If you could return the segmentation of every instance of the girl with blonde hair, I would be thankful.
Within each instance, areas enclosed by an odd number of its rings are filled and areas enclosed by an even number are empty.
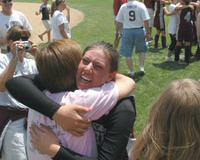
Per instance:
[[[183,79],[181,80],[174,81],[167,86],[167,87],[161,94],[155,103],[151,106],[149,117],[147,122],[143,129],[139,135],[135,144],[133,151],[133,156],[134,160],[196,160],[200,159],[200,117],[199,119],[200,111],[200,85],[197,81],[190,79]]]

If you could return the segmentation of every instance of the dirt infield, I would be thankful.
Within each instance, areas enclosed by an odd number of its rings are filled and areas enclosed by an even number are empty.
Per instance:
[[[38,16],[35,15],[35,12],[39,10],[41,4],[35,3],[28,3],[14,2],[13,7],[14,10],[16,10],[20,11],[25,14],[25,15],[30,23],[33,29],[31,32],[32,36],[32,38],[30,39],[34,40],[32,41],[38,44],[43,42],[43,43],[47,42],[47,36],[45,35],[43,39],[45,40],[43,41],[41,41],[38,36],[38,34],[40,34],[45,31],[45,29],[42,23],[41,18],[41,14]],[[84,18],[84,14],[81,11],[71,8],[70,27],[71,28],[75,26],[81,22]],[[66,14],[65,10],[64,13],[65,14]]]

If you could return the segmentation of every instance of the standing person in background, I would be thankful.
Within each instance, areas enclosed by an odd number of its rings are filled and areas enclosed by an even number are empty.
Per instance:
[[[167,10],[166,7],[163,7],[163,9],[166,15],[169,16],[170,16],[170,20],[168,26],[168,32],[170,36],[171,42],[171,43],[168,49],[168,54],[165,59],[168,63],[169,62],[173,61],[173,58],[172,60],[171,55],[174,50],[176,46],[176,34],[179,22],[179,21],[178,17],[179,18],[177,14],[172,14],[174,15],[169,14],[166,10]],[[171,4],[169,6],[169,11],[170,13],[174,11],[177,5],[179,1],[180,0],[172,0]]]
[[[167,47],[166,44],[166,39],[165,24],[164,15],[163,6],[164,8],[165,4],[169,4],[169,1],[167,0],[156,0],[156,11],[154,21],[154,26],[156,29],[156,34],[154,40],[155,42],[154,47],[157,48],[158,48],[158,44],[160,33],[162,34],[161,39],[162,44],[162,48],[166,48]]]
[[[190,79],[183,79],[174,81],[167,86],[165,90],[161,93],[157,100],[152,106],[150,110],[149,117],[144,127],[138,137],[134,145],[133,154],[133,159],[136,160],[200,160],[200,153],[199,149],[200,143],[200,104],[200,83],[194,80]]]
[[[0,13],[0,45],[1,53],[8,53],[6,40],[6,36],[8,29],[15,25],[21,25],[27,28],[29,31],[33,29],[32,28],[25,16],[24,14],[18,11],[16,11],[12,9],[13,5],[13,1],[11,0],[0,0],[0,4],[2,8],[2,11]]]
[[[7,43],[9,52],[5,54],[0,54],[0,149],[2,152],[2,160],[27,160],[26,149],[26,131],[25,126],[26,122],[25,117],[27,117],[28,110],[26,106],[23,105],[14,99],[8,92],[5,87],[6,81],[13,77],[24,75],[33,74],[37,73],[37,69],[34,60],[24,58],[25,48],[22,41],[28,41],[30,37],[30,33],[24,26],[15,25],[8,30],[7,35]],[[37,46],[29,41],[29,47],[32,48],[32,53],[34,49],[34,54],[37,50]]]
[[[154,10],[155,0],[144,0],[144,3],[146,7],[149,14],[150,20],[149,21],[150,35],[150,40],[153,40],[152,33],[152,29],[154,25]],[[142,2],[142,0],[139,1]]]
[[[199,6],[199,1],[195,0],[191,0],[190,5],[193,5],[194,9],[192,18],[193,28],[193,42],[192,42],[195,46],[197,43],[197,27],[196,29],[197,20],[198,12],[199,12],[197,7]]]
[[[191,50],[191,45],[193,38],[193,32],[192,27],[193,29],[192,22],[192,16],[194,9],[194,7],[189,5],[190,4],[190,0],[182,0],[180,1],[181,5],[175,8],[177,9],[182,7],[180,6],[186,6],[186,8],[184,8],[180,9],[180,21],[178,30],[177,35],[177,39],[175,51],[175,61],[178,62],[180,58],[179,55],[180,55],[183,42],[185,43],[185,63],[187,66],[190,62]]]
[[[197,30],[197,41],[198,39],[197,50],[195,56],[197,59],[200,59],[200,12],[197,17],[197,26],[196,24]]]
[[[146,41],[147,40],[148,41],[150,37],[149,22],[148,22],[150,18],[146,8],[144,4],[135,0],[131,0],[127,3],[122,5],[116,18],[117,23],[116,24],[116,33],[118,33],[121,24],[123,23],[123,33],[122,42],[120,48],[120,55],[126,57],[126,62],[128,66],[129,70],[129,75],[134,77],[134,73],[132,61],[132,53],[135,45],[136,47],[136,53],[139,53],[139,57],[140,63],[139,71],[143,74],[145,74],[144,67],[145,54],[148,48]]]
[[[48,40],[49,43],[50,41],[50,37],[51,27],[50,16],[49,18],[50,12],[50,7],[48,5],[48,0],[43,0],[43,3],[40,7],[39,12],[35,12],[36,15],[40,15],[41,12],[42,14],[42,20],[43,24],[46,29],[44,32],[37,36],[42,40],[43,42],[43,37],[46,33],[47,34]]]
[[[179,62],[179,57],[181,50],[183,41],[185,44],[185,60],[186,64],[189,64],[190,60],[191,52],[191,43],[193,39],[192,28],[192,16],[194,7],[191,5],[189,0],[181,0],[180,3],[177,4],[175,8],[176,9],[171,12],[169,12],[166,7],[164,7],[164,11],[166,14],[167,15],[173,15],[177,14],[178,15],[177,22],[177,28],[176,39],[175,56],[175,61]]]
[[[115,26],[116,24],[116,17],[120,8],[122,4],[127,3],[127,0],[114,0],[113,3],[113,7],[115,22]],[[114,46],[117,50],[118,45],[120,41],[121,36],[122,38],[123,24],[121,24],[119,30],[119,31],[120,32],[116,33],[114,42]]]
[[[70,39],[71,37],[71,33],[69,28],[70,16],[70,9],[66,4],[65,0],[56,0],[52,2],[51,10],[51,14],[52,18],[51,21],[52,23],[53,37],[54,40],[58,39],[67,38],[65,39]],[[61,12],[64,10],[68,11],[67,12],[67,17]]]

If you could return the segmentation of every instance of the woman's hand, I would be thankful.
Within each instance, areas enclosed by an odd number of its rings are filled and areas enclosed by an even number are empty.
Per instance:
[[[21,44],[21,41],[14,41],[11,46],[10,48],[11,50],[11,54],[12,52],[13,58],[17,59],[16,60],[17,62],[19,58],[20,63],[21,61],[22,63],[24,56],[23,44]]]
[[[58,139],[54,133],[42,124],[40,125],[40,129],[36,127],[36,126],[32,124],[30,128],[31,141],[34,148],[41,152],[42,153],[49,155],[52,159],[55,156],[58,151],[59,151],[60,147]]]
[[[36,44],[29,40],[30,46],[31,44],[31,49],[26,52],[30,53],[33,57],[34,56],[38,53],[38,46]]]
[[[87,131],[90,124],[91,123],[89,119],[84,118],[79,115],[78,112],[86,113],[90,111],[88,108],[82,106],[76,105],[70,104],[72,105],[65,105],[60,107],[53,116],[52,118],[59,124],[62,128],[70,133],[75,136],[81,136]]]

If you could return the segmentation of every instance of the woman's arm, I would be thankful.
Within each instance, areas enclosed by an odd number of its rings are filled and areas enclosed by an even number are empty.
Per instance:
[[[67,6],[66,7],[67,16],[66,17],[69,23],[70,23],[70,8],[71,7]]]
[[[5,85],[6,81],[13,77],[15,70],[17,65],[18,59],[22,61],[23,57],[23,55],[24,51],[22,50],[23,46],[21,44],[20,46],[20,41],[15,41],[10,47],[12,56],[11,60],[7,66],[6,67],[1,65],[0,63],[0,67],[1,69],[5,67],[5,69],[1,72],[0,77],[0,92],[4,92],[6,89]],[[19,50],[15,49],[18,48]],[[11,43],[10,41],[9,43]]]
[[[194,10],[194,7],[191,5],[180,5],[176,7],[175,10],[179,10],[179,11],[186,8],[192,8],[190,9]]]
[[[59,27],[58,25],[60,33],[61,34],[63,38],[69,39],[66,32],[65,33],[65,29],[64,24],[61,24]]]
[[[179,13],[179,10],[176,10],[176,9],[171,12],[168,11],[166,7],[163,7],[163,8],[165,15],[170,16],[174,15]]]
[[[170,1],[168,0],[160,0],[160,3],[163,4],[169,5],[170,3]]]
[[[197,26],[196,24],[197,30],[197,37],[199,42],[200,40],[200,12],[197,17]]]
[[[97,158],[91,158],[83,156],[72,151],[59,145],[57,138],[52,132],[42,126],[40,127],[44,130],[42,131],[41,131],[35,127],[31,130],[32,142],[35,148],[39,150],[39,151],[43,153],[48,154],[52,157],[53,157],[53,160],[64,160],[68,159],[73,160],[118,160],[120,159],[122,154],[126,147],[130,134],[132,130],[136,115],[133,97],[129,97],[119,101],[117,104],[110,112],[107,116],[104,116],[99,120],[95,122],[102,124],[106,129],[107,127],[107,131],[105,135],[104,140],[100,147]]]
[[[76,136],[81,136],[87,129],[90,123],[90,121],[89,120],[82,117],[78,114],[78,112],[82,112],[86,113],[88,112],[88,108],[76,105],[61,106],[45,96],[45,95],[40,91],[45,89],[40,80],[38,75],[31,75],[27,76],[21,76],[10,79],[6,84],[6,86],[8,90],[14,98],[18,100],[18,101],[35,110],[54,120],[67,131]]]
[[[14,55],[8,65],[0,75],[0,92],[4,92],[6,89],[5,84],[7,80],[13,77],[16,67],[17,63],[15,56]],[[0,66],[1,70],[3,68],[1,63]]]
[[[121,99],[128,96],[134,89],[135,87],[135,81],[133,79],[118,73],[116,75],[115,82],[118,87],[119,95],[118,99],[120,100]]]
[[[54,102],[54,103],[50,100],[45,97],[41,90],[44,90],[45,88],[41,83],[38,75],[29,75],[27,76],[22,76],[11,79],[6,83],[6,86],[11,95],[20,102],[41,113],[51,118],[52,118],[53,114],[54,113],[59,109],[60,105]]]

